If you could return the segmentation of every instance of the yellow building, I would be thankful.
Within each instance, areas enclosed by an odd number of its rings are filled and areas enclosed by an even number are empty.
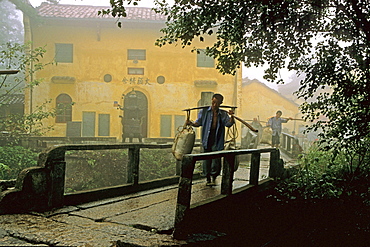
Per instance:
[[[108,15],[103,17],[96,15],[103,7],[53,4],[43,3],[38,8],[29,10],[23,9],[26,41],[32,41],[33,47],[45,46],[47,51],[43,62],[55,61],[56,63],[37,73],[36,78],[43,78],[43,82],[26,94],[26,112],[30,112],[47,100],[52,99],[52,107],[60,108],[58,115],[44,124],[55,126],[53,130],[46,135],[51,136],[115,137],[119,140],[128,137],[159,138],[174,137],[178,126],[183,126],[186,115],[183,109],[209,103],[212,93],[220,93],[224,95],[226,105],[236,105],[240,109],[242,86],[241,70],[235,76],[223,75],[216,70],[214,58],[206,57],[202,49],[214,42],[214,37],[206,37],[205,42],[195,41],[192,46],[184,49],[176,45],[155,46],[155,40],[161,36],[160,30],[165,24],[165,17],[157,14],[149,8],[127,7],[127,17],[121,20],[122,28],[117,27],[116,20]],[[195,110],[191,115],[192,119],[196,118]],[[194,47],[200,52],[191,52]]]
[[[285,97],[275,90],[268,87],[264,84],[255,79],[253,80],[243,79],[242,94],[242,110],[241,112],[243,119],[249,120],[253,120],[255,118],[259,120],[264,127],[268,119],[276,114],[276,111],[281,110],[283,114],[282,117],[291,117],[297,119],[302,117],[298,109],[299,105],[293,101]],[[290,121],[282,125],[283,129],[286,128],[290,134],[292,132],[298,133],[299,129],[303,122],[299,121]]]

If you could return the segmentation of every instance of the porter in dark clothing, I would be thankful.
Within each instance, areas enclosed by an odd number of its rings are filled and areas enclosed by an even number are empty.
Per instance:
[[[230,110],[229,113],[225,111],[220,110],[219,107],[223,101],[223,96],[219,94],[214,94],[212,97],[212,106],[200,110],[197,120],[194,123],[189,120],[189,124],[195,127],[202,126],[202,130],[201,134],[202,144],[204,152],[219,151],[224,149],[225,133],[225,127],[231,127],[234,123],[234,118],[229,116],[228,113],[232,116],[234,112]],[[215,184],[216,177],[220,174],[221,168],[221,158],[210,160],[205,160],[203,164],[203,172],[207,179],[207,185],[211,186]]]

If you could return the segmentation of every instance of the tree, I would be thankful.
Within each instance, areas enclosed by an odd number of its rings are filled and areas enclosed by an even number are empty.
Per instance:
[[[24,137],[26,135],[37,136],[41,136],[54,128],[51,126],[43,126],[43,120],[52,117],[56,117],[56,109],[54,108],[50,110],[48,108],[48,104],[50,104],[52,100],[48,100],[41,105],[36,107],[31,113],[23,114],[24,115],[18,114],[12,114],[7,116],[3,118],[0,124],[0,130],[7,132],[9,137],[14,137],[15,143],[11,144],[17,144],[20,137]]]
[[[1,45],[2,49],[0,51],[0,68],[6,69],[19,70],[19,73],[16,75],[2,75],[0,78],[0,89],[2,93],[8,94],[18,92],[26,87],[33,87],[39,85],[42,81],[42,79],[38,79],[33,76],[38,71],[42,70],[46,65],[51,63],[43,63],[39,61],[44,55],[46,51],[44,47],[38,47],[32,50],[30,44],[24,44],[9,42]]]
[[[20,11],[17,11],[15,6],[7,0],[0,0],[0,24],[1,22],[0,29],[0,50],[7,50],[7,42],[18,43],[23,43],[23,26],[21,20]],[[5,69],[3,68],[9,69],[5,64],[4,58],[5,57],[1,56],[0,69]],[[0,94],[2,94],[3,90],[1,90],[7,87],[7,85],[5,85],[2,76],[2,80],[0,85]],[[13,76],[7,78],[7,84],[15,84],[12,80]]]
[[[30,44],[23,45],[18,43],[11,43],[9,42],[3,45],[4,49],[0,50],[0,67],[7,69],[12,69],[19,70],[18,75],[0,75],[0,89],[1,95],[0,102],[0,106],[9,104],[10,102],[3,101],[4,96],[16,93],[24,93],[25,90],[30,89],[38,85],[42,82],[42,78],[37,78],[33,75],[51,63],[43,63],[39,61],[44,55],[46,51],[44,47],[38,47],[34,49],[30,49]],[[40,106],[36,106],[30,113],[21,115],[19,114],[13,114],[6,116],[2,116],[2,120],[0,123],[0,130],[5,131],[11,136],[18,137],[25,135],[41,135],[51,129],[51,126],[43,126],[43,120],[49,117],[55,116],[55,109],[48,110],[46,106],[51,101],[49,100]]]
[[[348,150],[351,161],[363,159],[369,147],[370,131],[370,65],[370,5],[368,0],[263,0],[259,1],[219,0],[176,0],[171,6],[164,0],[156,0],[156,11],[167,16],[167,26],[161,30],[163,34],[155,43],[160,46],[176,43],[190,47],[195,39],[203,41],[211,35],[216,35],[217,41],[211,46],[206,48],[206,53],[218,60],[217,68],[223,73],[235,73],[235,69],[240,67],[241,61],[247,66],[268,65],[264,78],[276,82],[279,69],[286,68],[305,75],[297,95],[307,101],[300,107],[307,120],[316,121],[310,128],[314,129],[323,128],[322,140],[326,140],[330,147]],[[125,17],[124,8],[121,1],[111,1],[111,13],[117,17]],[[319,89],[327,89],[318,93],[316,101],[309,101]],[[328,121],[316,120],[322,115],[327,117]]]

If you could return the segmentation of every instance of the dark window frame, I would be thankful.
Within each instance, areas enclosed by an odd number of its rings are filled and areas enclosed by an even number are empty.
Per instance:
[[[56,115],[55,119],[56,123],[66,123],[70,121],[72,121],[72,98],[67,94],[61,94],[57,96],[56,101],[56,106],[57,112],[56,110]]]

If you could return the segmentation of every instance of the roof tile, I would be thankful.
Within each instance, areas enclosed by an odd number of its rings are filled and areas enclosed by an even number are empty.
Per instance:
[[[24,95],[22,94],[3,94],[5,95],[0,95],[0,105],[5,105],[20,104],[24,104]]]
[[[104,9],[111,8],[108,6],[100,6],[78,5],[73,5],[55,4],[43,3],[38,7],[36,8],[38,12],[41,17],[52,18],[57,18],[90,19],[110,19],[115,18],[110,15],[103,15],[105,16],[98,15],[98,11]],[[166,17],[155,12],[152,8],[140,7],[125,7],[127,15],[124,19],[135,20],[166,21]]]

